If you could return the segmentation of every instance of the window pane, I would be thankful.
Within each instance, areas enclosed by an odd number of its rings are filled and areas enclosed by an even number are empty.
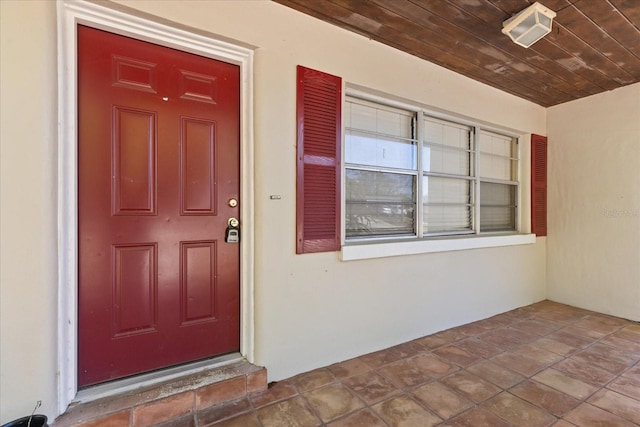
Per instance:
[[[486,131],[481,131],[479,144],[480,154],[480,176],[482,177],[512,181],[517,179],[516,174],[516,167],[517,147],[515,138]]]
[[[347,102],[345,106],[345,127],[358,130],[364,130],[381,134],[403,138],[412,138],[412,121],[414,113],[407,111],[384,106],[359,100],[354,102],[353,100]]]
[[[471,185],[469,180],[463,179],[432,177],[425,176],[423,179],[423,204],[446,203],[469,204],[471,199],[470,191]]]
[[[345,162],[351,164],[396,168],[412,170],[417,168],[417,152],[415,143],[410,140],[402,140],[376,135],[368,134],[352,130],[347,132],[345,139]]]
[[[480,187],[480,195],[481,199],[480,210],[480,219],[481,231],[510,231],[516,229],[516,207],[517,187],[513,185],[481,182]]]
[[[472,211],[470,206],[464,205],[457,206],[455,205],[425,205],[423,213],[423,225],[425,234],[433,233],[452,232],[471,231],[471,223]]]
[[[417,164],[417,154],[416,143],[413,136],[413,121],[414,113],[399,109],[378,105],[364,101],[348,101],[345,107],[345,125],[346,129],[345,144],[345,162],[349,164],[416,170]]]
[[[391,235],[400,234],[414,234],[415,190],[415,177],[410,175],[346,169],[345,173],[346,183],[346,237]]]
[[[444,147],[432,146],[434,147],[424,146],[422,162],[424,172],[443,173],[468,176],[471,172],[471,156],[470,152],[448,149]]]
[[[471,128],[468,126],[442,120],[431,118],[426,118],[424,122],[424,127],[425,135],[424,139],[426,144],[434,144],[443,145],[454,148],[469,150],[470,148],[470,136]]]
[[[424,206],[423,225],[424,233],[471,230],[471,190],[472,186],[469,180],[461,179],[434,177],[423,176],[423,202]]]
[[[471,172],[471,155],[469,151],[471,148],[471,128],[467,126],[432,118],[426,118],[424,121],[424,130],[425,134],[422,164],[424,171],[428,172],[445,173],[463,175],[469,175]]]
[[[515,168],[511,165],[515,162],[507,158],[490,155],[482,154],[480,156],[480,165],[481,177],[510,181],[515,180],[514,174]]]

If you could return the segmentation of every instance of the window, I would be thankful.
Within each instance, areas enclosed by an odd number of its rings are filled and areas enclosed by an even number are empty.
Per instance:
[[[403,109],[348,96],[344,108],[345,139],[344,146],[345,208],[345,235],[347,242],[366,239],[405,238],[466,235],[501,232],[516,232],[518,227],[518,202],[519,195],[517,138],[488,129],[483,126],[444,119],[419,109]]]

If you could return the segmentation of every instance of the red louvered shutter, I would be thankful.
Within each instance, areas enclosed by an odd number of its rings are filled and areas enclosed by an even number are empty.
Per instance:
[[[341,101],[342,83],[341,78],[298,65],[297,73],[297,254],[306,253],[336,251],[340,249],[340,181],[341,173],[340,167],[341,148]]]
[[[532,185],[531,190],[531,222],[532,232],[538,236],[547,236],[547,137],[531,134],[531,181]]]

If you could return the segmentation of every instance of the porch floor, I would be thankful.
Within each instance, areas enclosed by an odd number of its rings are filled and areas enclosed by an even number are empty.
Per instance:
[[[548,301],[544,301],[483,320],[444,331],[393,347],[299,375],[270,385],[267,390],[249,393],[241,398],[169,419],[157,419],[159,426],[229,427],[310,426],[353,427],[438,426],[498,427],[521,426],[640,426],[640,327],[638,323]],[[100,425],[142,425],[133,416],[118,423]]]

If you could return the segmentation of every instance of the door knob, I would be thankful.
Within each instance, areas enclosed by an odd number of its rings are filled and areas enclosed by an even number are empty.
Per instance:
[[[228,219],[228,226],[232,228],[237,228],[239,225],[239,220],[233,217]]]

